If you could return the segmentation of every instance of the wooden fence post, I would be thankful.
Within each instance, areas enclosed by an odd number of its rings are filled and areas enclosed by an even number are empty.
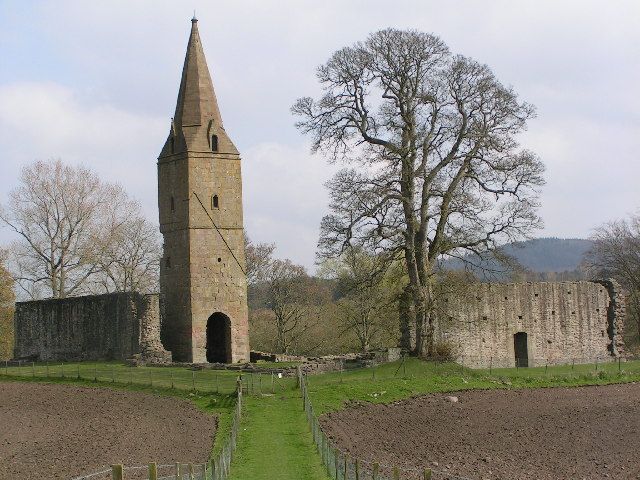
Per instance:
[[[325,437],[326,463],[327,471],[330,476],[331,470],[331,456],[330,458],[331,452],[331,448],[329,443],[328,438]]]
[[[123,480],[124,478],[123,472],[124,468],[123,465],[112,465],[112,480]]]
[[[148,466],[148,473],[149,479],[147,480],[156,480],[158,479],[157,472],[157,464],[155,463],[150,463]]]
[[[346,480],[348,479],[348,456],[346,455],[344,455],[344,462],[343,479]]]
[[[378,480],[379,468],[379,462],[378,464],[377,462],[373,464],[372,476],[373,480]]]
[[[431,480],[432,476],[432,472],[431,469],[427,468],[424,469],[423,480]]]
[[[182,479],[181,468],[181,464],[178,462],[176,462],[175,467],[175,476],[176,480],[180,479],[180,480]]]
[[[192,377],[192,390],[195,391],[195,371],[193,370],[191,371]]]
[[[355,462],[355,480],[360,480],[359,467],[359,461],[356,457]]]
[[[189,476],[189,480],[194,480],[194,471],[193,464],[190,463],[188,466]]]
[[[399,480],[400,478],[398,467],[394,467],[393,470],[393,480]]]
[[[618,371],[620,375],[621,372],[621,356],[619,356],[618,359]]]

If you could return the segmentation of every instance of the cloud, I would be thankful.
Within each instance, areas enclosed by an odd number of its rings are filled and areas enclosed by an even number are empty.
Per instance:
[[[0,174],[4,180],[1,193],[3,202],[9,190],[16,185],[20,168],[36,160],[58,158],[70,164],[82,164],[95,170],[105,180],[122,184],[129,193],[142,201],[146,214],[153,219],[157,216],[155,205],[156,176],[155,169],[156,158],[167,131],[167,122],[159,118],[120,109],[108,104],[82,102],[71,88],[51,83],[19,83],[0,86],[0,142],[3,160],[0,166]]]
[[[202,39],[228,132],[243,155],[245,223],[254,240],[278,242],[278,254],[313,267],[320,218],[326,212],[327,194],[322,184],[332,173],[322,158],[310,155],[288,109],[298,96],[319,95],[314,69],[339,48],[366,38],[368,33],[385,27],[413,28],[439,35],[453,50],[488,64],[503,83],[513,86],[523,99],[536,105],[538,114],[522,142],[540,155],[548,168],[542,211],[547,226],[542,235],[586,236],[596,225],[638,209],[640,202],[635,181],[640,175],[637,151],[640,128],[640,96],[636,95],[640,74],[640,1],[622,0],[610,5],[597,0],[495,0],[489,1],[461,0],[453,5],[433,0],[396,0],[391,10],[386,0],[323,1],[302,0],[222,2],[195,0],[191,2],[46,0],[39,2],[0,2],[0,145],[0,203],[17,180],[20,167],[36,159],[59,157],[70,163],[85,163],[110,181],[119,181],[130,193],[140,199],[150,219],[156,220],[156,157],[164,141],[174,108],[193,7],[197,10]]]
[[[275,242],[277,247],[276,256],[289,258],[312,269],[315,259],[315,249],[318,239],[320,221],[328,206],[328,193],[322,184],[332,176],[337,167],[329,165],[321,156],[309,154],[309,145],[290,146],[274,143],[264,143],[251,148],[243,154],[243,189],[245,212],[245,227],[252,240],[258,242]]]

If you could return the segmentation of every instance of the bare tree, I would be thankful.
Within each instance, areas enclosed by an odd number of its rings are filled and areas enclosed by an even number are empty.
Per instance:
[[[140,218],[140,206],[130,199],[120,186],[102,182],[95,173],[85,168],[66,165],[58,160],[47,162],[38,161],[24,168],[21,173],[19,186],[10,193],[7,207],[0,210],[0,219],[18,235],[18,240],[13,243],[11,248],[17,283],[24,295],[33,298],[44,296],[61,298],[90,292],[99,275],[107,273],[105,269],[114,265],[114,252],[125,252],[124,242],[131,240],[126,234]],[[128,279],[126,285],[130,286],[135,283]],[[111,288],[119,289],[115,284]]]
[[[272,260],[272,255],[275,249],[275,243],[264,243],[254,244],[245,232],[245,249],[246,263],[247,281],[249,285],[254,285],[259,281],[265,279],[268,268],[273,259]]]
[[[98,292],[117,292],[134,291],[145,293],[151,293],[159,291],[159,263],[162,256],[162,248],[159,230],[156,226],[144,218],[138,212],[117,231],[105,249],[99,261],[99,270],[95,278],[94,284]]]
[[[598,228],[592,236],[593,246],[585,257],[585,264],[593,274],[603,277],[614,277],[629,293],[629,298],[632,315],[635,315],[638,333],[640,337],[640,213],[632,216],[627,220],[619,220],[610,222]]]
[[[313,137],[313,150],[325,152],[332,161],[343,161],[351,166],[339,171],[328,184],[331,195],[331,213],[322,220],[320,245],[323,256],[335,256],[351,243],[402,257],[408,273],[407,295],[413,308],[402,308],[412,316],[402,321],[415,325],[415,353],[425,356],[432,353],[435,321],[433,278],[434,264],[444,255],[461,256],[466,252],[479,254],[502,243],[524,237],[542,223],[536,213],[538,189],[543,183],[544,166],[532,152],[521,149],[515,138],[534,114],[533,106],[519,101],[514,91],[502,85],[488,67],[466,57],[452,54],[438,37],[420,32],[389,29],[373,33],[366,41],[338,50],[316,73],[325,93],[318,101],[301,97],[291,109],[300,118],[297,128]]]
[[[308,276],[303,266],[293,264],[290,260],[282,260],[276,259],[271,261],[266,275],[267,293],[267,303],[274,315],[277,338],[276,347],[280,353],[289,353],[293,344],[299,336],[303,335],[310,325],[306,320],[309,312],[309,299],[306,294]]]

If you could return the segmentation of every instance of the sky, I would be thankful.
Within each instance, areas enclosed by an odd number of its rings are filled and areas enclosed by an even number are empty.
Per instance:
[[[466,55],[490,66],[502,83],[512,86],[522,99],[537,106],[537,116],[519,140],[541,157],[547,168],[540,213],[546,225],[536,236],[587,237],[601,223],[623,217],[640,210],[640,1],[537,1],[325,0],[253,0],[20,1],[0,0],[0,204],[16,185],[21,168],[34,161],[55,158],[93,168],[107,181],[117,182],[140,201],[148,218],[157,223],[156,162],[173,114],[194,9],[226,129],[242,155],[245,228],[254,242],[276,242],[276,255],[303,264],[313,272],[320,220],[327,211],[328,195],[324,185],[336,168],[319,155],[310,154],[309,140],[297,131],[289,108],[298,97],[320,94],[314,71],[336,50],[365,39],[369,33],[388,27],[419,30],[439,35],[454,52]],[[0,246],[13,238],[7,228],[0,228]]]

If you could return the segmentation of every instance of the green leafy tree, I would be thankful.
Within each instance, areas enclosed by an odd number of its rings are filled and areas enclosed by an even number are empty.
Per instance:
[[[350,334],[356,337],[358,349],[364,352],[386,346],[396,346],[398,342],[398,325],[396,317],[399,288],[402,284],[396,265],[379,255],[354,247],[346,250],[339,258],[337,262],[328,262],[324,269],[324,275],[328,273],[336,280],[337,316],[342,334]]]

